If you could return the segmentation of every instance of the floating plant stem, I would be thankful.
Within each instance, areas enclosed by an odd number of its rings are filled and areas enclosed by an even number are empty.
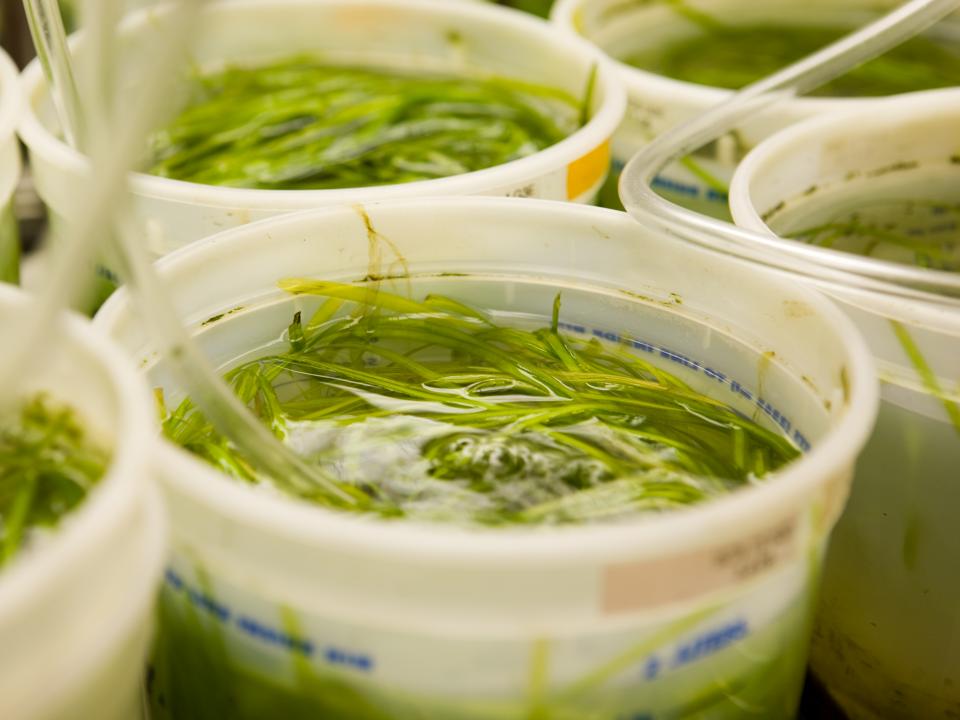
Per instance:
[[[570,95],[553,88],[500,77],[451,76],[328,65],[304,56],[260,67],[233,67],[194,78],[194,99],[171,125],[153,137],[151,173],[165,177],[220,186],[268,189],[314,189],[376,186],[445,177],[487,168],[527,156],[561,140],[579,127],[582,104]]]
[[[307,325],[297,311],[283,341],[272,345],[252,359],[243,359],[225,375],[240,399],[279,437],[344,491],[364,498],[356,509],[388,516],[489,525],[588,522],[680,507],[707,500],[760,479],[800,454],[785,437],[754,423],[623,347],[560,332],[561,296],[538,327],[512,322],[443,295],[431,294],[419,300],[389,293],[370,283],[351,284],[288,278],[279,285],[289,293],[327,298]],[[164,429],[168,437],[238,479],[326,505],[324,498],[260,473],[204,419],[188,398],[165,414]]]

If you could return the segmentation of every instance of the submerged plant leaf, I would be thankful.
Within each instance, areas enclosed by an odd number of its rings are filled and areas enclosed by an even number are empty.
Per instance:
[[[298,312],[288,332],[289,342],[275,345],[264,356],[241,363],[227,374],[243,401],[290,446],[343,487],[363,497],[362,509],[386,516],[492,525],[590,522],[665,510],[705,501],[765,476],[800,454],[786,438],[747,419],[715,399],[703,395],[622,346],[566,335],[560,331],[561,297],[557,297],[544,327],[529,329],[500,323],[495,315],[435,293],[416,300],[385,292],[376,286],[288,278],[279,285],[289,292],[328,298],[304,328]],[[235,477],[321,503],[278,478],[256,477],[233,447],[205,422],[187,398],[163,423],[166,435]]]

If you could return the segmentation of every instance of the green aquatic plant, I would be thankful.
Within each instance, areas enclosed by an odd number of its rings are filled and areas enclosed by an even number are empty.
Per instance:
[[[365,187],[440,178],[487,168],[527,156],[560,141],[580,127],[581,104],[568,93],[552,88],[500,77],[471,77],[335,66],[306,57],[298,57],[259,67],[230,67],[194,78],[194,94],[185,110],[168,127],[153,136],[150,172],[165,177],[220,186],[269,189],[315,189]]]
[[[496,525],[577,523],[670,509],[701,502],[763,477],[800,454],[784,436],[766,429],[645,360],[627,346],[570,336],[559,331],[560,296],[548,323],[512,322],[436,293],[419,300],[380,291],[375,284],[350,284],[292,279],[280,283],[291,294],[326,297],[314,316],[305,322],[298,312],[285,335],[285,340],[239,362],[225,375],[243,401],[281,438],[340,487],[357,497],[359,509],[387,516]],[[271,486],[305,500],[326,504],[323,495],[276,478],[263,478],[186,398],[164,418],[166,436],[242,482]]]
[[[90,441],[74,412],[70,408],[56,406],[42,394],[27,400],[19,413],[0,424],[0,567],[6,565],[45,531],[56,527],[64,516],[78,505],[104,474],[108,459],[107,453]]]
[[[769,75],[839,39],[850,32],[850,28],[815,25],[792,25],[771,23],[736,25],[712,19],[705,21],[701,12],[693,19],[698,31],[680,39],[625,56],[624,61],[638,68],[683,81],[714,87],[738,89]],[[927,37],[915,37],[890,51],[817,89],[813,94],[823,96],[880,96],[960,85],[960,47]]]

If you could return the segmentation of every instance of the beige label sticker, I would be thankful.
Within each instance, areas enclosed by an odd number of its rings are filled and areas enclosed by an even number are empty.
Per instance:
[[[792,515],[740,540],[678,556],[610,565],[605,568],[602,580],[602,609],[605,614],[616,614],[641,610],[690,599],[746,581],[775,569],[796,558],[800,550],[800,515]]]

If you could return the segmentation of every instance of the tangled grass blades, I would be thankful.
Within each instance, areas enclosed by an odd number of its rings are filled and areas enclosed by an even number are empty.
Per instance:
[[[745,418],[623,347],[559,333],[560,295],[550,325],[529,330],[448,297],[432,294],[419,301],[381,291],[375,286],[292,279],[280,283],[289,293],[327,298],[307,323],[297,313],[282,343],[258,357],[242,361],[226,375],[238,394],[273,431],[342,487],[363,499],[360,509],[386,516],[490,525],[580,523],[678,507],[704,501],[762,477],[799,455],[787,439]],[[167,436],[236,478],[323,503],[324,499],[286,486],[282,478],[262,478],[186,399],[165,418]]]
[[[579,127],[582,108],[578,101],[562,91],[505,78],[444,76],[326,65],[304,56],[261,67],[231,67],[195,79],[196,94],[179,118],[152,138],[152,174],[209,185],[266,189],[320,189],[365,187],[440,178],[496,166],[534,153],[565,138]]]

